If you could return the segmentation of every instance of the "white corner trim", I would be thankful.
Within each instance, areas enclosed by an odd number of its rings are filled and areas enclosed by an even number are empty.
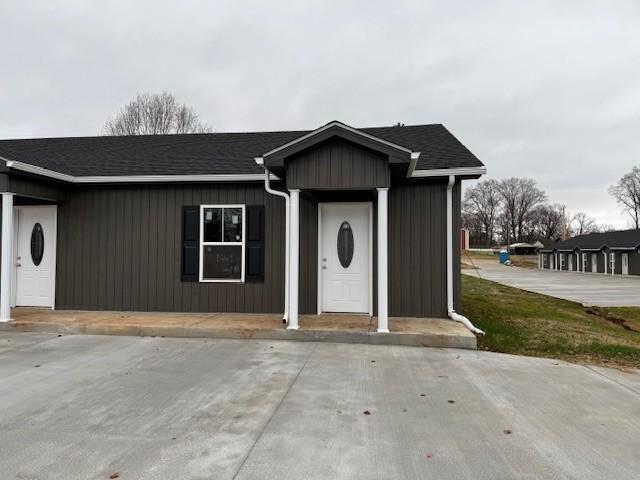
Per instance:
[[[465,167],[446,169],[417,170],[411,174],[410,178],[433,177],[447,176],[453,175],[457,176],[474,175],[485,175],[487,171],[486,167],[482,166],[483,167]]]
[[[264,181],[264,174],[211,174],[189,175],[142,175],[120,176],[73,176],[17,161],[6,160],[6,166],[9,168],[70,183],[153,183],[176,182],[223,182]],[[279,180],[277,176],[271,174],[270,178],[273,180]]]
[[[263,158],[271,155],[298,143],[301,142],[335,126],[360,136],[390,147],[409,153],[413,153],[412,150],[385,140],[352,127],[338,121],[333,121],[329,123],[280,146],[269,151],[262,156]]]
[[[261,166],[264,165],[264,158],[262,157],[255,157],[254,160],[256,164]]]

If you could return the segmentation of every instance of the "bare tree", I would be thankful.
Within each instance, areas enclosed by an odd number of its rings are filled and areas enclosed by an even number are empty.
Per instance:
[[[129,135],[155,135],[177,133],[206,133],[210,131],[209,126],[201,122],[196,112],[192,107],[178,102],[173,94],[164,91],[159,94],[139,94],[121,109],[116,116],[107,120],[103,128],[103,134],[116,136]]]
[[[563,234],[564,212],[566,208],[562,205],[556,204],[552,205],[544,204],[536,207],[532,214],[532,222],[537,236],[546,239],[560,239]]]
[[[622,207],[623,211],[629,214],[632,220],[635,229],[640,229],[640,167],[634,166],[630,172],[626,174],[614,185],[609,188],[609,193],[616,198],[617,203]]]
[[[480,235],[482,238],[477,240],[482,241],[489,248],[494,238],[496,223],[496,219],[499,212],[501,199],[497,180],[492,180],[481,181],[475,186],[466,191],[463,206],[463,210],[469,220],[469,223],[475,223],[481,227]]]
[[[546,200],[546,196],[545,192],[538,188],[535,180],[528,178],[522,178],[512,177],[500,181],[498,185],[498,189],[502,198],[503,208],[502,214],[505,218],[510,240],[511,241],[521,242],[529,236],[533,230],[530,223],[535,207]]]
[[[574,214],[572,218],[572,230],[575,235],[582,235],[597,232],[597,225],[594,219],[584,212],[579,212]]]

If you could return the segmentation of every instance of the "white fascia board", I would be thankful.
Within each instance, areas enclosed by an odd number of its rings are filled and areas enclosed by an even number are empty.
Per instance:
[[[337,121],[333,121],[317,129],[269,151],[262,156],[266,157],[289,147],[314,136],[332,127],[338,127],[355,134],[387,146],[409,153],[413,153],[412,150],[385,140],[352,127]]]
[[[487,171],[486,167],[482,166],[483,167],[466,167],[443,169],[417,170],[413,172],[410,178],[433,177],[449,176],[452,175],[457,176],[480,175],[485,175]]]
[[[75,177],[50,170],[41,167],[35,166],[18,161],[6,160],[6,167],[22,171],[63,181],[73,183]]]
[[[177,182],[227,182],[264,181],[264,174],[213,174],[191,175],[143,175],[121,176],[74,176],[61,173],[17,161],[6,160],[6,167],[70,183],[154,183]],[[277,176],[271,174],[271,179],[278,180]]]

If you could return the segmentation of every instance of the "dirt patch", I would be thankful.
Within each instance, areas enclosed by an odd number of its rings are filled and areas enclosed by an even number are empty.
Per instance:
[[[584,311],[588,314],[596,316],[616,325],[617,325],[628,331],[636,332],[640,333],[640,331],[634,328],[627,323],[625,319],[609,312],[603,310],[597,307],[587,307]]]

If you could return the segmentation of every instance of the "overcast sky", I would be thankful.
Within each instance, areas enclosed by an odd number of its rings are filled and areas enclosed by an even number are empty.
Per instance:
[[[335,118],[357,127],[404,124],[443,123],[487,165],[490,177],[532,176],[548,194],[550,201],[566,204],[570,211],[585,210],[600,222],[622,227],[628,225],[606,188],[635,165],[640,165],[640,2],[636,1],[445,1],[241,1],[93,1],[29,1],[0,0],[0,138],[99,135],[104,121],[138,92],[157,92],[166,89],[197,109],[202,119],[217,131],[313,129]]]

